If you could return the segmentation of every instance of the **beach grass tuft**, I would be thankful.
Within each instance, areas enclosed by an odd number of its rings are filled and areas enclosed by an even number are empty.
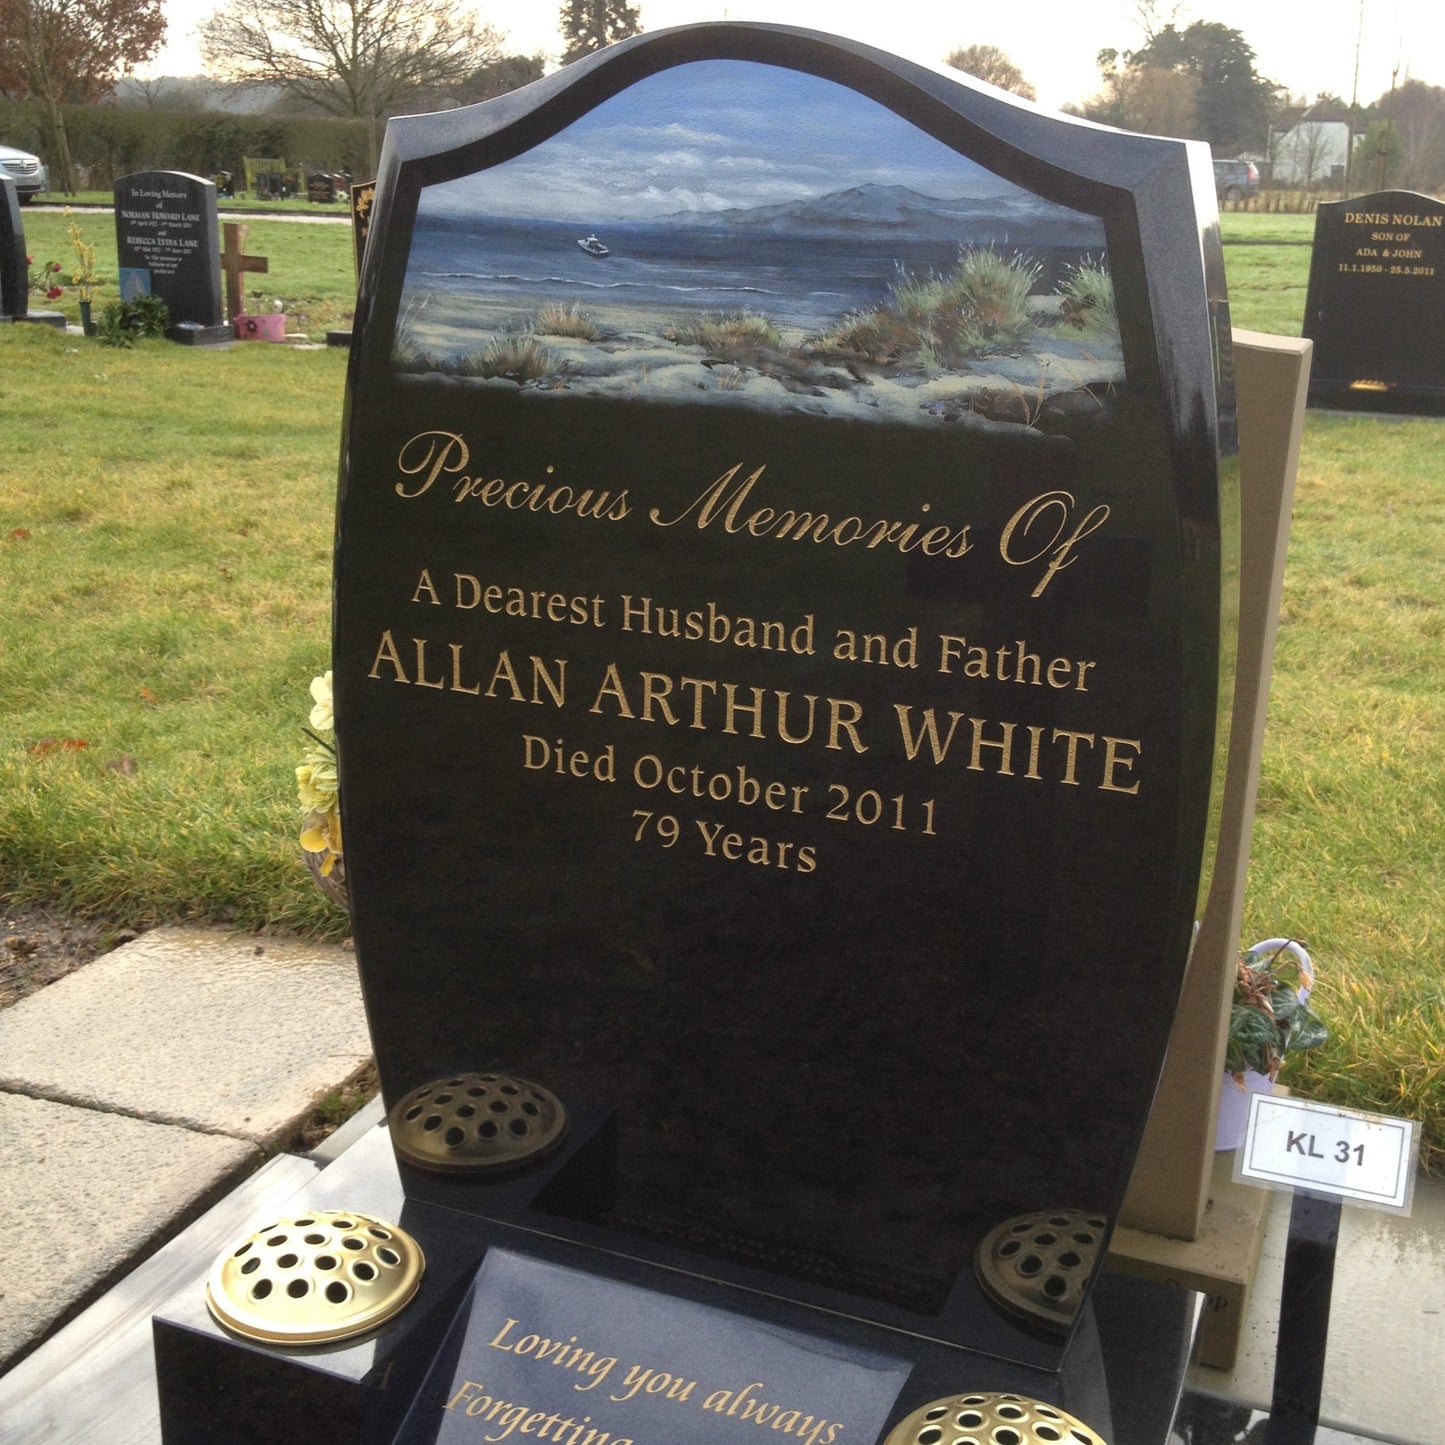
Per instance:
[[[503,379],[520,383],[536,382],[559,375],[562,362],[530,333],[497,337],[481,352],[469,353],[445,368],[459,375]]]
[[[1069,266],[1055,293],[1059,298],[1059,316],[1062,324],[1085,335],[1104,336],[1118,339],[1118,322],[1112,277],[1105,261],[1086,260],[1076,265]]]
[[[852,313],[831,330],[813,339],[808,348],[815,355],[844,355],[874,365],[903,365],[926,373],[961,368],[972,357],[991,351],[1016,349],[1027,344],[1036,330],[1030,295],[1040,276],[1040,266],[1024,254],[1006,256],[992,246],[961,247],[957,263],[950,271],[919,276],[900,269],[891,287],[889,302],[869,312]]]
[[[533,329],[539,334],[586,341],[595,341],[601,333],[594,320],[575,303],[568,307],[559,303],[551,303],[540,307]]]
[[[752,311],[741,311],[676,320],[663,330],[664,339],[681,346],[701,346],[709,356],[726,359],[738,353],[759,349],[776,350],[783,348],[782,336],[770,318]]]

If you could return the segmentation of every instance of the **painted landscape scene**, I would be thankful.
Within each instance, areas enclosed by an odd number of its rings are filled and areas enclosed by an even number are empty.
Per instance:
[[[831,82],[744,62],[709,61],[681,67],[642,82],[523,155],[471,176],[426,188],[419,207],[393,352],[396,370],[500,386],[913,421],[1032,426],[1102,411],[1124,374],[1102,223],[1093,216],[1044,200],[970,161],[875,102]]]

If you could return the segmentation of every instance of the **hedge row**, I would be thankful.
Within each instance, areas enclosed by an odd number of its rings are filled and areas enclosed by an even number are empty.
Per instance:
[[[83,189],[109,189],[116,177],[146,169],[175,169],[210,178],[219,171],[231,172],[239,185],[243,179],[243,157],[280,157],[291,167],[348,172],[361,179],[369,168],[366,123],[325,118],[238,114],[209,111],[124,110],[106,107],[68,107],[64,113],[72,160],[87,173]],[[36,151],[54,164],[32,108],[0,99],[0,135],[7,143]]]

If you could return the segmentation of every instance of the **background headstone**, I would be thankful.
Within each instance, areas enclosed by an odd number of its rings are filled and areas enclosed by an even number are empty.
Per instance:
[[[1445,201],[1398,189],[1318,205],[1303,332],[1315,344],[1309,392],[1311,404],[1364,410],[1445,413]]]
[[[209,344],[229,339],[232,333],[222,313],[216,186],[206,179],[175,171],[142,171],[119,178],[114,185],[118,264],[123,300],[140,290],[161,297],[168,306],[171,339],[193,344]]]
[[[64,314],[53,310],[40,310],[30,307],[28,300],[29,269],[18,195],[13,181],[7,177],[0,177],[0,322],[24,321],[48,325],[59,329],[65,326]]]
[[[335,678],[347,869],[363,983],[386,1100],[470,1069],[515,1072],[608,1120],[528,1211],[534,1227],[1032,1363],[1057,1362],[1059,1346],[1001,1316],[974,1279],[974,1250],[1007,1219],[1073,1209],[1110,1227],[1163,1061],[1205,875],[1221,671],[1222,575],[1233,554],[1233,510],[1216,455],[1229,342],[1218,245],[1200,256],[1204,148],[1075,125],[851,44],[763,26],[718,26],[639,39],[488,107],[393,123],[361,279],[337,555]],[[481,1209],[468,1185],[407,1174],[408,1190],[456,1209]],[[1056,1283],[1071,1291],[1090,1266],[1064,1243]]]
[[[0,320],[8,321],[25,318],[28,308],[28,271],[23,226],[15,184],[9,177],[0,177]]]

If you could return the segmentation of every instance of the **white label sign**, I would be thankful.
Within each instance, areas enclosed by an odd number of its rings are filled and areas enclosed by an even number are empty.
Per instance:
[[[1278,1188],[1296,1187],[1403,1214],[1410,1213],[1417,1154],[1417,1122],[1260,1093],[1252,1096],[1245,1140],[1236,1155],[1234,1179]]]

